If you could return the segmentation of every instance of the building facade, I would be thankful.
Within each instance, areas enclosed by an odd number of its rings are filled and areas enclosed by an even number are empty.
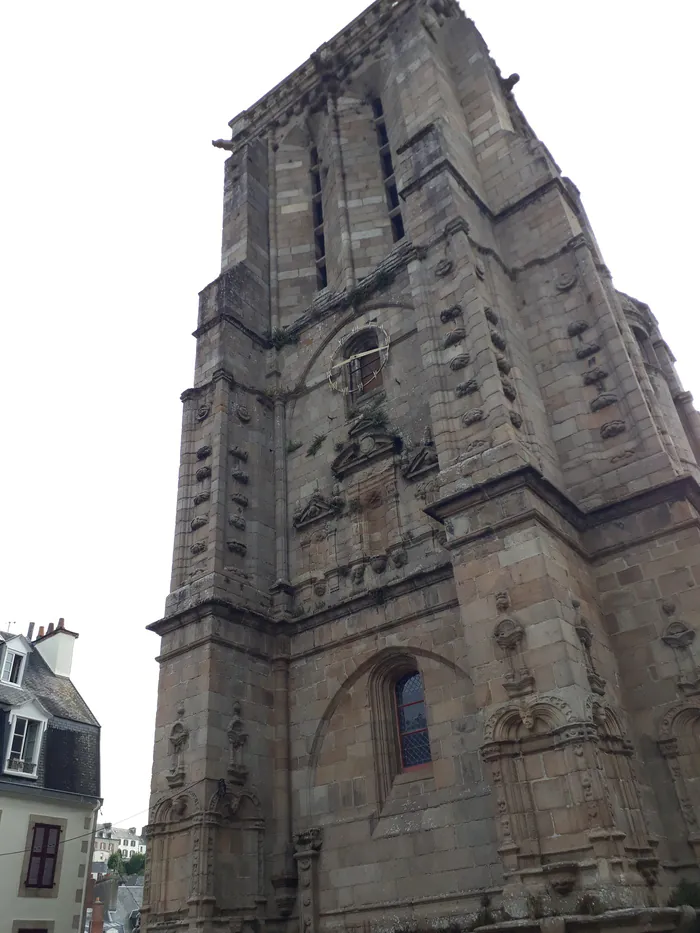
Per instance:
[[[111,855],[117,852],[121,855],[123,862],[127,861],[135,854],[145,855],[146,849],[146,839],[135,827],[127,828],[114,827],[110,822],[98,824],[95,835],[94,850],[92,856],[92,874],[95,878],[99,875],[107,872],[108,868],[107,864]]]
[[[10,933],[56,933],[82,929],[87,880],[90,876],[90,857],[99,807],[100,727],[70,679],[73,650],[77,635],[66,629],[61,619],[57,627],[40,628],[37,639],[0,632],[0,905],[2,909],[2,929]]]
[[[200,294],[194,386],[186,391],[172,582],[164,618],[150,626],[162,639],[144,913],[149,932],[411,930],[446,927],[493,930],[672,930],[692,922],[692,909],[667,905],[680,880],[700,882],[700,674],[696,630],[700,601],[700,422],[649,307],[615,289],[578,196],[524,116],[480,35],[453,0],[379,0],[231,125],[225,176],[221,276]]]

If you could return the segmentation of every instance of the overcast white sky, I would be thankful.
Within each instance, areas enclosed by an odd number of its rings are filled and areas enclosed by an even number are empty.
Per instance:
[[[0,628],[14,620],[14,631],[63,617],[79,634],[72,677],[102,724],[104,818],[133,825],[146,823],[159,642],[144,626],[161,616],[168,587],[179,455],[181,391],[191,384],[198,291],[218,275],[223,159],[209,140],[228,135],[227,121],[288,74],[367,5],[364,0],[270,0],[266,3],[165,0],[26,0],[0,9],[0,186],[1,381],[4,410],[2,485],[6,494],[1,552]],[[460,0],[479,26],[504,74],[520,73],[516,95],[533,127],[580,189],[616,286],[650,303],[676,355],[684,384],[700,398],[697,349],[698,163],[693,139],[697,133],[697,44],[700,5],[692,0],[590,0],[586,4],[547,0]]]

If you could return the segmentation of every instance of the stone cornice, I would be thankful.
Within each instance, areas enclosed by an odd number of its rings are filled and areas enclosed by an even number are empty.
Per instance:
[[[368,55],[378,52],[389,28],[415,4],[415,0],[377,0],[335,36],[313,53],[309,59],[250,107],[229,121],[233,139],[213,141],[215,146],[235,153],[248,142],[279,125],[286,125],[293,117],[322,106],[328,93],[337,91],[340,85],[359,69]],[[455,0],[442,0],[442,6],[449,10],[449,15],[463,15]]]
[[[687,500],[700,513],[700,487],[694,478],[687,474],[670,481],[586,512],[581,509],[566,495],[531,466],[525,466],[485,483],[452,493],[432,501],[424,510],[429,516],[442,522],[459,513],[519,490],[527,490],[549,507],[566,522],[575,534],[568,536],[542,513],[530,508],[505,520],[497,526],[493,524],[449,540],[447,546],[450,550],[487,536],[491,536],[503,527],[531,518],[542,522],[589,560],[604,558],[617,551],[628,547],[631,542],[623,541],[590,551],[575,539],[578,534],[589,532],[661,504]],[[691,525],[700,525],[699,519],[677,523],[667,532]],[[650,540],[665,532],[657,530],[643,536],[643,540]],[[635,536],[634,543],[640,543],[640,536]]]

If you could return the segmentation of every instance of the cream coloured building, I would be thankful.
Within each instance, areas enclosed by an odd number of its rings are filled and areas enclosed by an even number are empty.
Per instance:
[[[89,862],[99,805],[99,769],[100,727],[70,679],[73,648],[78,635],[67,630],[60,619],[58,627],[40,628],[37,639],[16,634],[0,632],[0,899],[2,933],[61,933],[81,929]]]

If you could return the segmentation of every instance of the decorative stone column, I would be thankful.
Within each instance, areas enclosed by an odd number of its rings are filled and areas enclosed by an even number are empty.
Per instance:
[[[297,863],[299,878],[299,933],[318,933],[319,928],[318,909],[318,871],[317,867],[322,841],[322,830],[318,828],[313,828],[297,833],[294,838],[295,852],[294,857]]]

